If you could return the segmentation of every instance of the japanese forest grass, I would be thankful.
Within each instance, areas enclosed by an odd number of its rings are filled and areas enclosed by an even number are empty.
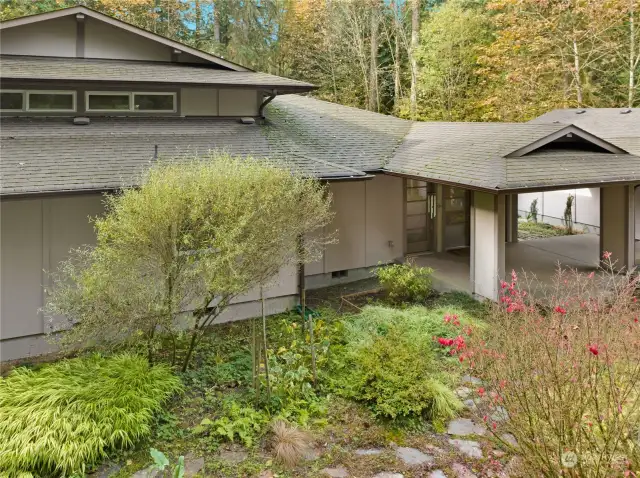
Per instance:
[[[382,306],[366,306],[360,314],[344,320],[341,344],[335,348],[332,361],[331,386],[336,394],[366,404],[377,417],[395,420],[412,419],[423,417],[433,422],[438,422],[455,416],[462,406],[452,389],[456,383],[459,364],[457,358],[445,355],[433,337],[456,337],[457,330],[444,321],[444,315],[458,314],[462,325],[470,325],[475,328],[483,328],[482,322],[465,314],[463,310],[452,307],[430,309],[420,306],[399,309]]]
[[[153,416],[173,393],[181,389],[181,381],[165,366],[150,367],[145,359],[134,355],[123,354],[107,358],[97,355],[66,360],[34,370],[19,368],[0,381],[0,476],[17,476],[21,474],[40,476],[65,476],[85,473],[110,454],[130,447],[150,434]]]

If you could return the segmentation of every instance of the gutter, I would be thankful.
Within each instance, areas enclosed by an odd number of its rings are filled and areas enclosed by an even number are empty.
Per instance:
[[[264,113],[264,109],[277,95],[277,89],[274,89],[268,97],[263,101],[259,107],[258,111],[258,115],[261,119],[265,119]]]

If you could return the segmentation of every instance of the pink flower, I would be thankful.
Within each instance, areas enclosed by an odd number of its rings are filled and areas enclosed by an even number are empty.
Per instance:
[[[562,315],[565,315],[566,313],[566,309],[558,305],[554,309],[554,311]]]
[[[588,278],[591,279],[594,277],[595,273],[593,270],[592,272],[588,274]]]
[[[598,345],[596,344],[592,344],[588,346],[588,350],[595,356],[596,356],[599,354]]]
[[[439,338],[437,339],[440,344],[444,346],[449,346],[453,345],[454,341],[453,339],[443,338]]]
[[[606,260],[610,259],[612,253],[608,251],[604,251],[602,257]]]
[[[501,280],[500,283],[501,289],[505,289],[508,285],[506,281]]]
[[[478,393],[480,397],[484,396],[485,392],[485,389],[482,387],[481,386],[478,390]]]

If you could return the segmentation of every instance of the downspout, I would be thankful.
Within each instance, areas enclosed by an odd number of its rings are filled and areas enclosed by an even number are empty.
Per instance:
[[[265,119],[264,113],[264,109],[277,95],[277,90],[274,89],[267,98],[263,101],[259,107],[258,114],[261,119]]]

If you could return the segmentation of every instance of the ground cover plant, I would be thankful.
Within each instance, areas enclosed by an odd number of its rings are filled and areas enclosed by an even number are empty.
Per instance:
[[[502,283],[501,301],[491,310],[491,334],[486,340],[474,342],[468,352],[468,362],[486,383],[476,390],[480,415],[499,438],[504,431],[510,432],[516,439],[529,476],[607,477],[640,475],[640,311],[635,294],[638,284],[638,276],[613,273],[609,252],[603,258],[605,272],[585,274],[559,268],[552,287],[543,294],[535,281],[513,272],[510,280]],[[535,296],[529,292],[537,288]]]
[[[182,388],[179,380],[165,365],[150,367],[145,359],[134,355],[124,354],[106,358],[99,355],[65,360],[33,370],[23,367],[15,369],[5,378],[0,378],[0,471],[11,476],[25,473],[37,476],[65,476],[84,473],[112,453],[132,447],[151,434],[154,413],[159,411],[166,400]]]
[[[400,264],[392,264],[379,267],[375,270],[375,274],[379,281],[382,288],[386,293],[388,298],[391,302],[396,304],[403,303],[422,303],[433,293],[432,284],[432,276],[433,270],[430,268],[416,266],[410,262]]]

